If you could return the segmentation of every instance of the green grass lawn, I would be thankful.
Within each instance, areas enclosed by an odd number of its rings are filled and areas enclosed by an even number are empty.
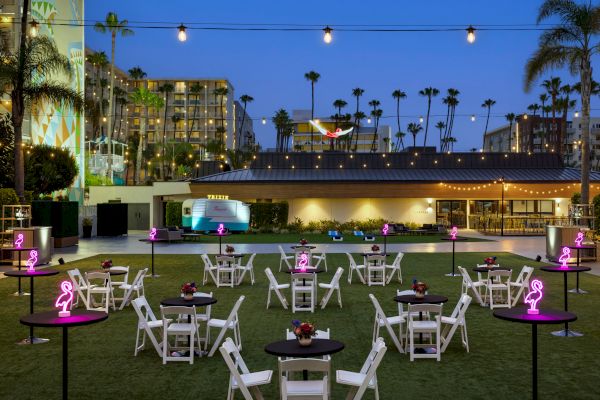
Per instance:
[[[310,243],[314,244],[325,243],[383,243],[383,237],[376,237],[375,242],[365,242],[363,238],[350,235],[343,235],[343,242],[333,242],[331,238],[325,234],[299,233],[264,233],[256,234],[248,233],[246,234],[235,234],[228,236],[222,238],[223,243],[295,243],[304,238]],[[448,235],[434,234],[428,235],[408,235],[388,236],[387,243],[439,243],[442,238],[448,237]],[[196,240],[202,243],[219,243],[218,236],[211,236],[203,235]],[[478,242],[487,241],[489,240],[478,238],[469,238],[469,241]]]
[[[289,274],[278,273],[278,255],[258,255],[255,261],[257,283],[253,286],[246,282],[242,287],[217,289],[212,285],[205,287],[219,300],[213,307],[213,317],[225,318],[240,294],[247,297],[240,310],[243,356],[251,370],[277,369],[276,357],[266,354],[263,349],[266,343],[283,339],[285,330],[295,318],[312,321],[320,328],[330,328],[332,337],[345,343],[347,348],[332,357],[332,369],[359,370],[371,346],[371,333],[374,311],[367,294],[374,293],[387,313],[397,312],[396,303],[391,300],[397,288],[408,289],[413,276],[428,283],[432,294],[442,294],[451,298],[443,310],[449,315],[460,294],[461,279],[445,277],[451,258],[449,253],[428,254],[410,253],[402,261],[404,284],[370,288],[355,282],[348,286],[345,274],[342,279],[342,294],[344,307],[341,311],[333,299],[325,310],[317,310],[314,314],[285,311],[275,299],[269,311],[265,309],[268,283],[262,269],[270,267],[280,282],[289,281]],[[458,332],[439,363],[434,360],[418,360],[410,362],[408,356],[397,353],[386,333],[382,333],[389,346],[378,372],[381,399],[418,398],[447,399],[525,399],[531,397],[531,329],[529,325],[511,323],[494,318],[490,310],[473,303],[467,313],[471,353],[463,351]],[[164,366],[151,345],[137,357],[133,356],[137,318],[132,307],[120,312],[111,312],[108,321],[88,326],[73,328],[69,330],[70,372],[70,398],[78,399],[224,399],[226,395],[228,372],[219,352],[212,358],[196,359],[195,363],[170,363]],[[596,380],[599,366],[600,328],[597,305],[600,300],[600,278],[582,273],[581,286],[589,291],[588,295],[569,295],[570,307],[580,317],[571,327],[586,334],[579,338],[560,338],[548,334],[561,326],[541,326],[539,330],[539,376],[540,398],[597,399],[600,395]],[[33,346],[19,346],[14,343],[28,335],[28,329],[19,323],[19,317],[28,312],[29,297],[12,298],[17,282],[13,277],[0,280],[0,294],[3,298],[0,319],[1,378],[0,399],[55,399],[60,397],[61,381],[61,342],[59,329],[36,329],[36,335],[51,339],[50,343]],[[202,271],[200,257],[193,255],[156,255],[156,264],[160,279],[146,279],[146,294],[157,315],[161,298],[178,296],[181,283],[190,280],[201,281]],[[545,282],[546,295],[540,307],[562,308],[562,276],[536,270],[535,275]],[[38,279],[36,283],[36,311],[49,310],[58,290],[58,282],[67,276],[63,275]],[[140,267],[148,265],[149,257],[140,255],[110,255],[115,264],[129,264],[132,268],[130,280]],[[318,275],[321,282],[329,281],[337,266],[347,267],[344,254],[330,254],[328,258],[330,272]],[[507,253],[498,253],[498,262],[518,268],[525,264],[536,266],[541,264]],[[103,255],[60,266],[61,272],[76,266],[83,271],[97,268]],[[457,264],[469,267],[482,260],[487,253],[457,253]],[[278,384],[275,378],[271,384],[262,388],[266,399],[278,399]],[[344,399],[348,388],[332,383],[333,399]],[[372,392],[368,392],[364,399],[373,399]]]

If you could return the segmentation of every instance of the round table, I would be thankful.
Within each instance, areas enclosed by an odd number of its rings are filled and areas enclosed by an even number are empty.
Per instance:
[[[140,239],[141,242],[150,243],[151,243],[151,255],[152,253],[151,262],[151,268],[152,272],[151,277],[154,278],[158,278],[160,275],[155,274],[154,265],[154,246],[155,242],[168,242],[168,240],[166,239],[152,239],[154,240],[148,239]]]
[[[62,374],[62,398],[66,400],[68,397],[68,327],[88,325],[108,319],[108,314],[103,312],[86,310],[71,310],[71,317],[58,317],[58,311],[55,310],[27,315],[20,319],[21,324],[28,326],[47,327],[63,327],[62,344]]]
[[[456,241],[467,241],[468,239],[464,237],[457,237],[454,239],[450,237],[446,237],[448,238],[441,238],[441,240],[446,241],[451,241],[452,243],[452,272],[448,274],[444,275],[446,276],[453,277],[460,276],[460,274],[456,274],[455,271],[455,245]]]
[[[22,265],[21,266],[22,261],[22,257],[21,254],[23,251],[39,250],[38,249],[37,247],[3,247],[2,250],[5,251],[17,252],[18,254],[18,269],[20,272]],[[19,276],[18,283],[18,291],[14,293],[14,296],[25,296],[30,294],[22,291],[21,282],[21,280]]]
[[[471,270],[475,271],[473,272],[484,273],[492,271],[498,271],[502,270],[503,271],[510,271],[513,269],[510,267],[495,267],[491,268],[483,267],[475,267]]]
[[[563,273],[564,312],[568,311],[567,283],[567,273],[577,273],[591,270],[591,267],[578,267],[570,266],[567,268],[563,268],[559,266],[544,266],[540,268],[540,269],[546,272]],[[579,332],[569,330],[569,326],[568,321],[566,321],[564,330],[552,332],[553,335],[557,336],[572,337],[576,337],[583,336],[583,334]]]
[[[311,358],[334,354],[343,350],[345,346],[343,343],[336,340],[312,338],[312,343],[308,346],[300,346],[300,345],[297,339],[283,340],[267,344],[264,349],[266,353],[273,355],[282,357],[303,358]],[[303,373],[303,379],[308,381],[308,371],[304,370]]]
[[[313,245],[308,245],[309,244],[305,245],[293,245],[289,247],[292,248],[294,250],[301,248],[305,248],[313,250],[314,248],[315,250],[317,246]]]
[[[109,274],[111,277],[114,276],[124,275],[128,273],[127,271],[123,270],[112,270],[110,267],[109,269],[105,269],[93,271],[90,272],[106,273],[110,273]]]
[[[320,267],[316,268],[308,266],[307,266],[305,270],[298,268],[288,269],[283,271],[283,272],[292,274],[299,273],[321,273],[326,271],[324,269]]]
[[[185,300],[181,295],[180,297],[168,298],[161,300],[161,305],[166,306],[184,306],[188,307],[195,306],[199,307],[211,305],[217,303],[217,299],[212,297],[204,297],[194,296],[192,300]]]
[[[564,311],[548,309],[540,309],[538,314],[527,314],[527,307],[519,307],[515,308],[495,310],[493,313],[494,317],[512,322],[532,324],[532,390],[533,394],[532,398],[535,400],[538,398],[537,371],[537,325],[550,324],[558,324],[572,322],[578,318],[575,314]]]
[[[394,297],[394,301],[405,304],[441,304],[445,303],[449,300],[446,296],[425,294],[423,298],[418,298],[414,295],[402,295]],[[419,353],[429,352],[429,349],[421,348],[416,348],[414,352]],[[423,336],[421,332],[419,335],[420,343],[424,342],[423,341]],[[422,312],[419,312],[419,320],[422,321]]]
[[[591,249],[596,250],[596,246],[592,246],[586,245],[578,246],[574,245],[576,246],[566,246],[569,248],[573,250],[574,248],[577,252],[576,261],[576,266],[579,267],[580,265],[580,249]],[[570,293],[581,294],[585,294],[588,292],[579,288],[579,272],[577,272],[576,277],[576,288],[569,290]]]
[[[13,277],[18,277],[19,279],[23,277],[30,277],[30,288],[31,292],[30,301],[30,314],[34,314],[34,278],[39,277],[44,277],[51,276],[59,274],[59,270],[45,269],[42,269],[31,272],[28,270],[8,271],[4,273],[6,276]],[[49,339],[37,338],[34,335],[34,327],[30,325],[30,334],[28,338],[22,340],[19,344],[37,344],[44,343],[49,341]]]
[[[222,234],[216,233],[218,232],[209,233],[209,236],[218,236],[219,238],[219,254],[222,254],[222,237],[231,235],[231,232],[228,231]]]

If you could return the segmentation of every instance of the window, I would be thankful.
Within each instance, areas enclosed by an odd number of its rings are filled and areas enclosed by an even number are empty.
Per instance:
[[[151,91],[157,91],[158,89],[158,83],[155,81],[148,81],[148,90]]]
[[[181,81],[179,81],[175,83],[175,92],[185,92],[186,85],[185,82]]]

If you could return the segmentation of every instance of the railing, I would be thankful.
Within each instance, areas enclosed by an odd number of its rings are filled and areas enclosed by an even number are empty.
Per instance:
[[[519,236],[534,235],[545,235],[545,225],[569,226],[578,225],[588,227],[591,220],[580,218],[575,221],[573,218],[552,216],[545,217],[521,216],[504,216],[504,223],[502,227],[502,217],[498,216],[476,216],[471,215],[469,218],[469,227],[485,234],[499,235],[503,231],[504,235],[515,235]]]

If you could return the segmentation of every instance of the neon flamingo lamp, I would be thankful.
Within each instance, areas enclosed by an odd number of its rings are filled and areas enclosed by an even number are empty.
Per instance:
[[[58,312],[59,317],[70,317],[70,308],[72,304],[73,300],[73,284],[69,281],[62,281],[60,285],[61,293],[57,299],[56,298],[55,307],[62,307],[62,310]]]
[[[15,248],[20,249],[24,240],[23,234],[21,233],[20,232],[17,236],[17,238],[14,243]]]
[[[455,226],[453,226],[451,231],[450,234],[452,240],[456,240],[456,237],[458,233],[458,228]]]
[[[298,265],[302,271],[306,271],[306,270],[308,263],[308,255],[305,253],[301,253],[300,255],[300,259],[298,263]]]
[[[543,283],[539,280],[536,279],[531,282],[530,291],[525,298],[524,302],[530,305],[527,311],[528,314],[539,314],[539,310],[537,307],[538,302],[542,299],[543,295],[542,288],[543,290]]]
[[[28,269],[26,270],[29,272],[35,272],[35,268],[34,268],[38,261],[38,252],[35,250],[31,250],[30,253],[30,258],[27,260],[26,265]]]
[[[577,236],[574,242],[575,242],[577,247],[581,247],[582,243],[584,239],[584,232],[579,231],[577,234]]]
[[[223,225],[222,223],[218,225],[217,231],[218,235],[223,235],[225,232],[224,223]]]
[[[157,231],[158,230],[154,227],[152,228],[151,229],[149,235],[149,239],[153,241],[156,239]]]
[[[558,260],[561,262],[561,268],[565,269],[568,268],[567,262],[571,257],[571,252],[570,248],[566,247],[563,247],[562,249],[562,253]]]
[[[382,233],[384,236],[388,235],[389,227],[389,225],[388,224],[384,224],[383,228],[382,229]]]

